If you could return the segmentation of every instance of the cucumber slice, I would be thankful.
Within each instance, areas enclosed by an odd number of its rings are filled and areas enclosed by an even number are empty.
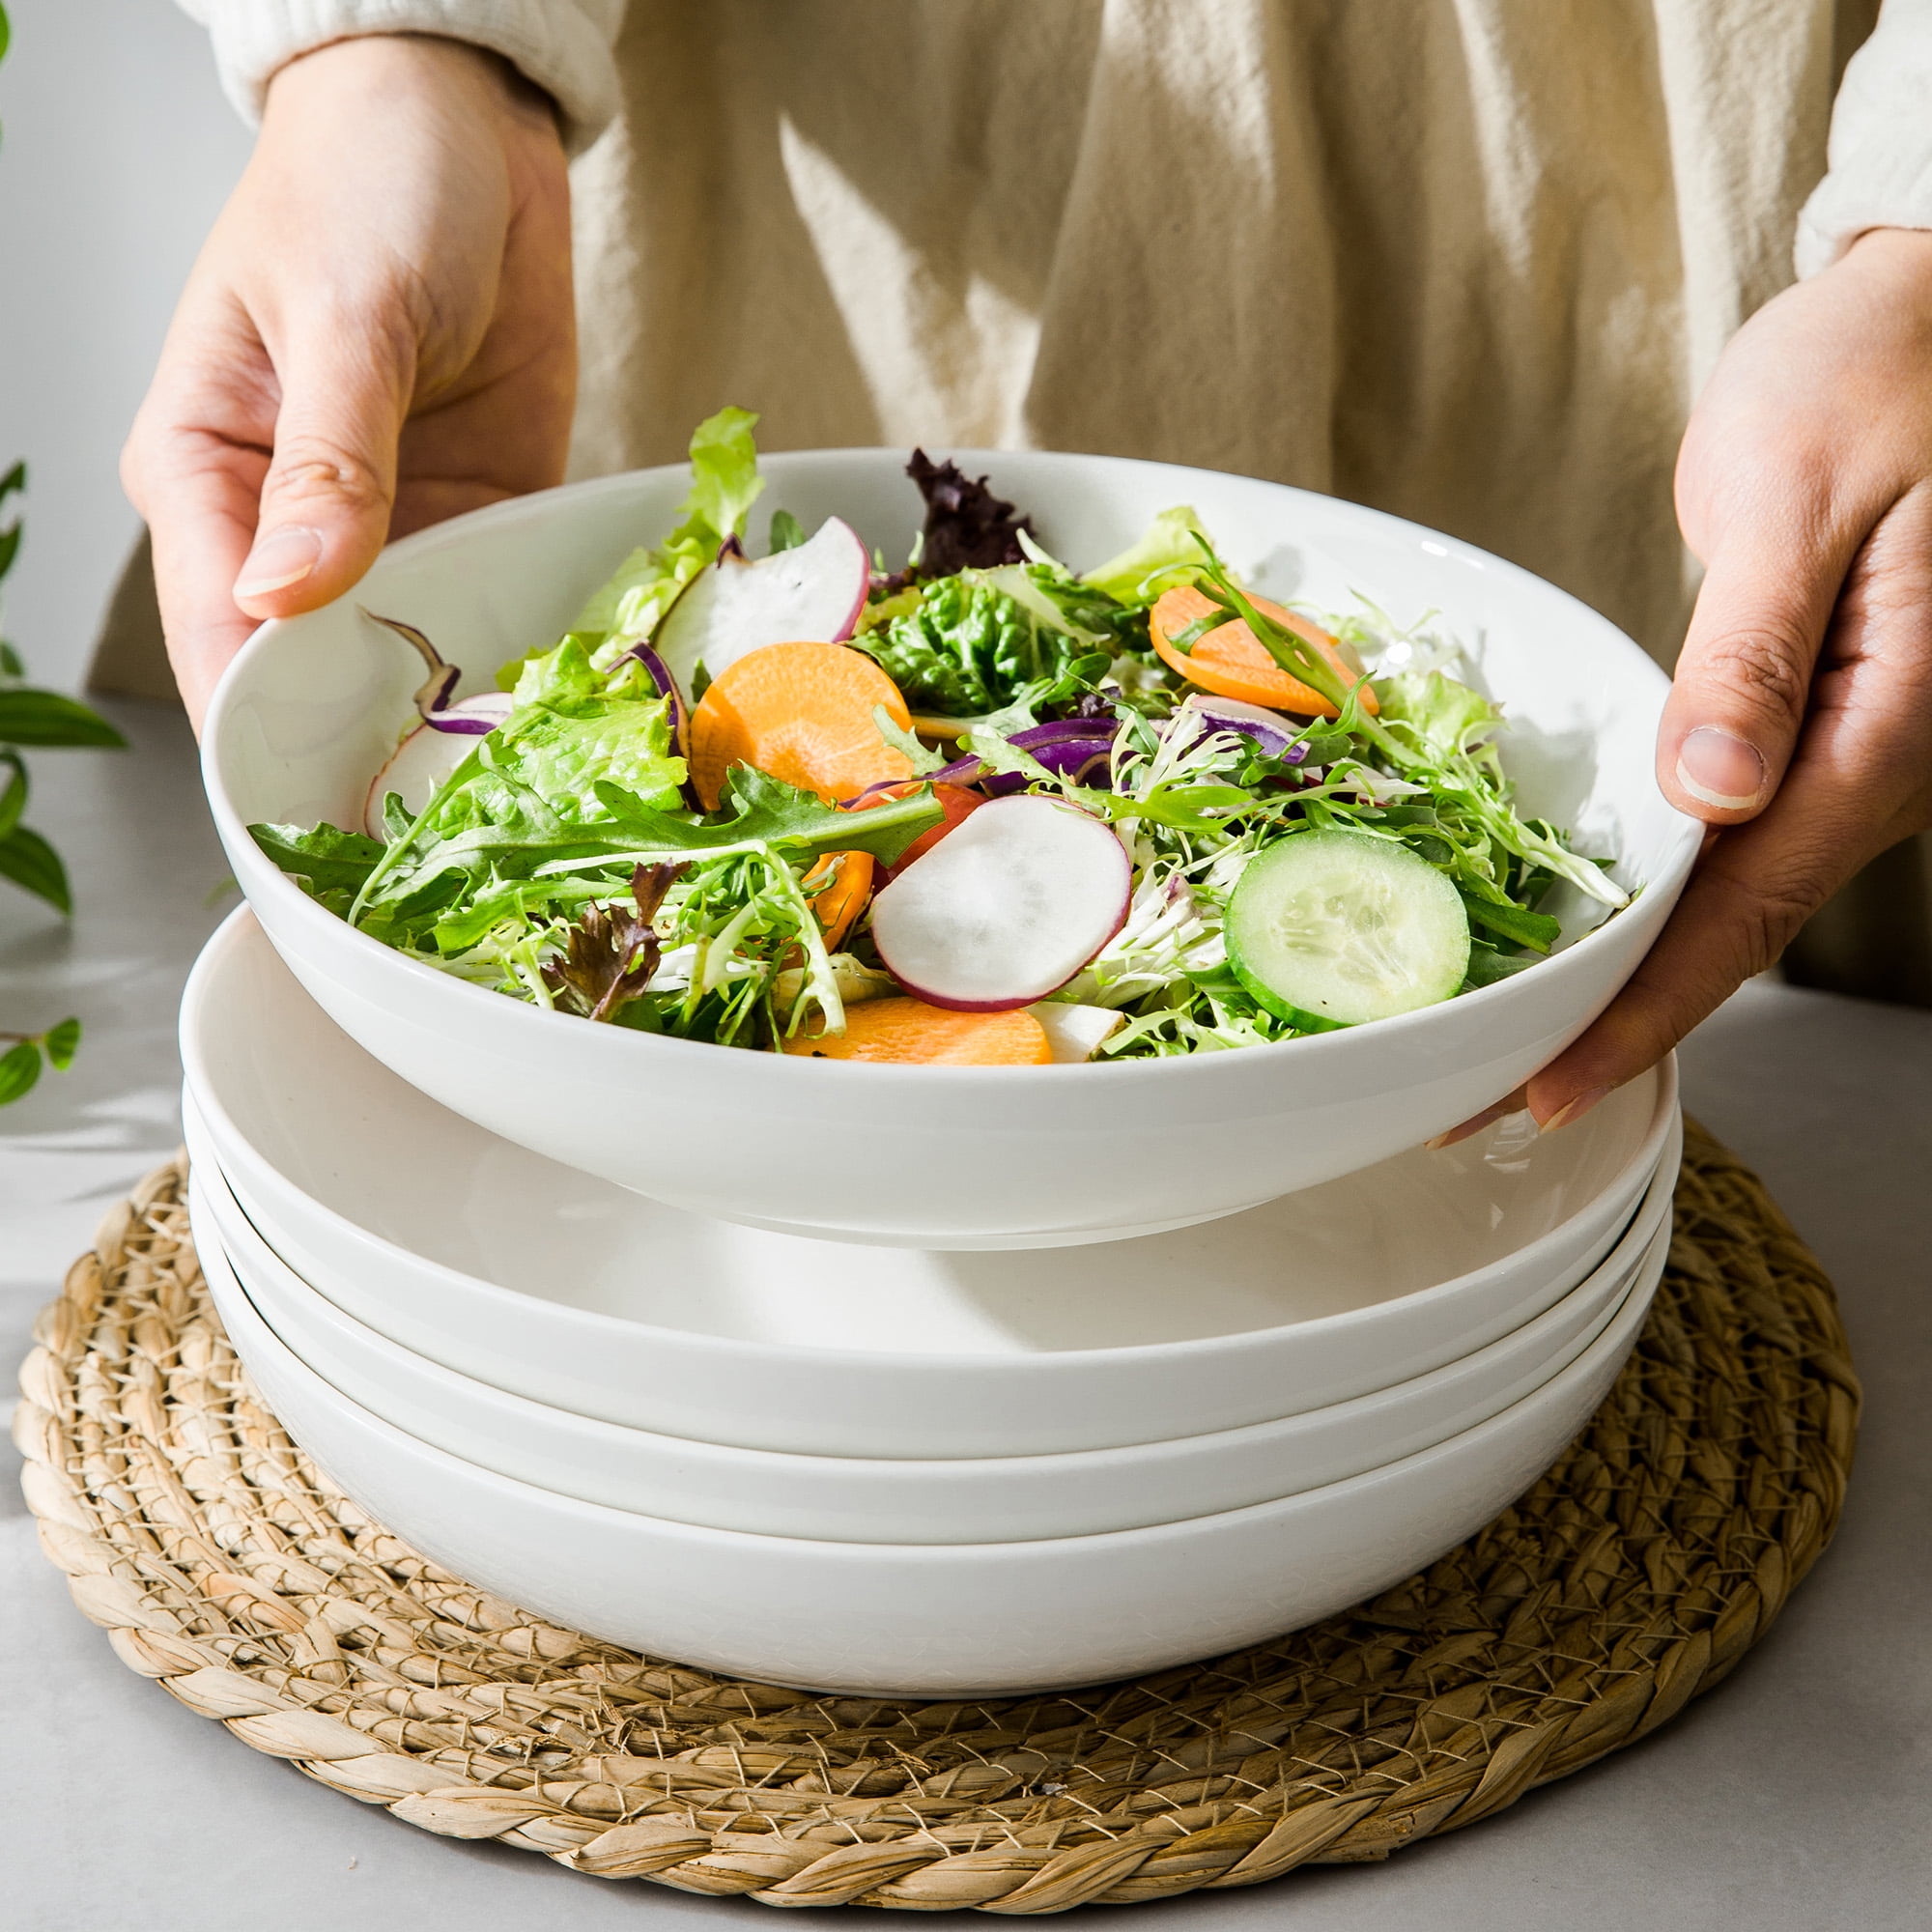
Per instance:
[[[1330,830],[1293,835],[1263,850],[1243,872],[1228,906],[1225,938],[1231,965],[1258,1003],[1290,1023],[1355,1024],[1384,1018],[1444,1001],[1460,989],[1467,973],[1470,946],[1468,920],[1457,889],[1446,876],[1402,845],[1359,834]]]

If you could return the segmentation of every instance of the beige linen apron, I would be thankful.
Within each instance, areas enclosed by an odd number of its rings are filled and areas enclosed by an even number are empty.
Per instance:
[[[1680,637],[1690,582],[1671,515],[1670,469],[1689,401],[1730,330],[1787,279],[1796,210],[1820,174],[1837,62],[1833,0],[633,0],[619,51],[623,117],[577,170],[585,378],[575,468],[580,474],[675,459],[692,423],[726,398],[763,412],[763,443],[1025,444],[1123,453],[1239,470],[1338,493],[1443,527],[1550,577],[1606,612],[1666,662]]]
[[[1338,493],[1452,531],[1551,578],[1607,613],[1667,664],[1695,584],[1671,516],[1670,471],[1687,407],[1729,332],[1788,279],[1796,211],[1823,171],[1830,102],[1845,60],[1871,28],[1877,0],[633,0],[619,45],[623,113],[575,171],[584,370],[573,474],[677,460],[692,425],[727,399],[762,412],[762,444],[1033,445],[1121,453],[1230,469]],[[1845,895],[1796,956],[1816,980],[1932,1000],[1922,845],[1892,856],[1913,875],[1920,916],[1899,923],[1896,886]],[[116,598],[94,673],[99,689],[167,689],[150,582],[137,565]]]

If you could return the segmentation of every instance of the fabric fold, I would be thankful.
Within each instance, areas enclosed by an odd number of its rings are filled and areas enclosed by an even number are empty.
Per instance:
[[[611,49],[621,23],[625,0],[177,0],[177,4],[210,31],[224,90],[247,122],[258,124],[272,75],[291,61],[335,41],[376,34],[415,33],[458,40],[497,51],[557,102],[566,146],[574,155],[592,143],[615,115],[619,90]]]

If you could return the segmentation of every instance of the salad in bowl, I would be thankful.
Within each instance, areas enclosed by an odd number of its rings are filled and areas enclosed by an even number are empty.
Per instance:
[[[424,662],[414,713],[368,783],[359,823],[252,823],[259,849],[326,909],[419,964],[545,1009],[633,1032],[811,1059],[989,1066],[1161,1059],[1266,1045],[1407,1015],[1535,969],[1564,938],[1628,903],[1632,892],[1556,825],[1521,808],[1500,753],[1509,723],[1468,652],[1433,617],[1398,626],[1364,599],[1338,612],[1269,599],[1227,562],[1202,514],[1170,504],[1116,555],[1065,560],[1048,550],[1026,508],[918,449],[906,467],[925,512],[901,563],[835,511],[810,530],[781,506],[749,541],[762,479],[747,412],[724,410],[693,437],[689,493],[668,534],[629,555],[571,623],[468,697],[439,647],[474,648],[372,610],[359,619]]]

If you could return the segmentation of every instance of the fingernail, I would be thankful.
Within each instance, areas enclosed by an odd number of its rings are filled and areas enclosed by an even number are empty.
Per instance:
[[[1458,1125],[1425,1142],[1424,1146],[1427,1151],[1438,1151],[1455,1145],[1472,1136],[1507,1114],[1520,1110],[1523,1104],[1520,1094],[1513,1094]]]
[[[1614,1090],[1605,1085],[1589,1089],[1575,1096],[1541,1124],[1541,1131],[1552,1132],[1576,1122],[1591,1111]]]
[[[324,546],[321,532],[308,526],[284,526],[258,536],[232,590],[238,599],[264,595],[297,583],[311,574],[320,560]]]
[[[1758,805],[1766,786],[1766,764],[1760,753],[1747,741],[1722,727],[1705,726],[1691,730],[1682,745],[1676,770],[1677,781],[1690,796],[1719,810],[1743,810]]]

